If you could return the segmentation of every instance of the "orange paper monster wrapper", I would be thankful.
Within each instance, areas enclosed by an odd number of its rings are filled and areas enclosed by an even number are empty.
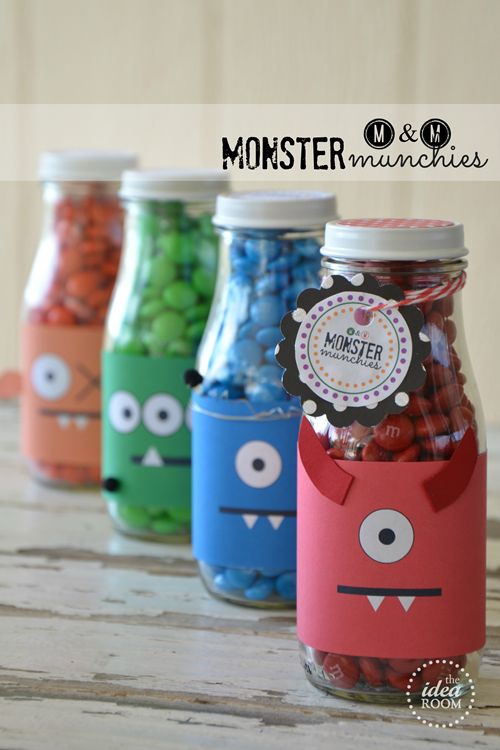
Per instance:
[[[84,467],[93,469],[95,477],[99,477],[101,412],[100,395],[100,355],[103,331],[101,327],[71,326],[58,327],[28,324],[24,325],[22,337],[22,368],[23,378],[21,436],[22,451],[27,458],[35,463],[52,464],[62,467]]]

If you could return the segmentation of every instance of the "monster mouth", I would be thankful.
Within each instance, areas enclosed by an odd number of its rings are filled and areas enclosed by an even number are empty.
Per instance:
[[[95,419],[99,420],[101,416],[100,412],[92,412],[60,410],[43,408],[38,411],[42,416],[55,418],[60,428],[64,430],[68,428],[73,423],[78,430],[85,430],[87,427],[90,421]]]
[[[132,455],[130,458],[133,463],[146,467],[184,466],[191,466],[191,458],[180,458],[161,456],[155,447],[150,447],[144,455]]]
[[[441,596],[442,592],[442,588],[398,588],[376,587],[358,587],[342,585],[337,585],[337,592],[343,594],[359,595],[366,596],[374,611],[376,612],[386,597],[397,597],[406,613],[410,609],[416,597],[432,597]]]
[[[229,514],[240,515],[246,525],[249,529],[253,529],[260,517],[266,517],[274,530],[278,530],[286,517],[296,517],[296,511],[288,510],[279,510],[270,509],[260,510],[244,508],[237,508],[225,506],[219,506],[219,512]]]

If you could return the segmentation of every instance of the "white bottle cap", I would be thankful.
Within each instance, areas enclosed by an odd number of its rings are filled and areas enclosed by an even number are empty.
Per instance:
[[[464,245],[464,234],[463,225],[453,221],[429,219],[393,219],[389,218],[379,219],[362,219],[341,220],[327,223],[325,231],[325,243],[320,253],[331,258],[374,261],[409,260],[417,261],[422,260],[455,259],[465,256],[468,252]]]
[[[124,170],[134,168],[137,164],[137,156],[130,152],[82,150],[62,150],[41,152],[39,164],[39,178],[43,181],[90,181],[119,182]]]
[[[221,170],[198,169],[161,169],[159,170],[140,170],[126,171],[123,176],[120,195],[123,199],[140,200],[192,202],[214,200],[219,193],[229,189],[229,176]]]
[[[294,229],[314,227],[323,225],[326,221],[337,218],[337,205],[335,195],[323,192],[289,191],[254,191],[217,196],[216,212],[213,222],[216,226],[231,228],[266,229]]]

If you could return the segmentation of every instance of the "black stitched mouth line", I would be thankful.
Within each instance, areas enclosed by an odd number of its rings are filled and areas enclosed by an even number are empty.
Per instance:
[[[249,508],[237,508],[226,506],[219,506],[219,511],[222,513],[242,515],[244,514],[248,514],[260,516],[277,515],[287,517],[295,517],[298,512],[291,510],[267,509],[265,510]]]
[[[357,587],[351,586],[337,585],[337,593],[360,595],[389,596],[402,596],[425,597],[442,596],[442,588],[392,588],[370,587]]]
[[[191,458],[177,458],[160,456],[163,466],[191,466]],[[146,454],[141,455],[135,455],[130,457],[132,462],[135,464],[141,464]],[[148,468],[147,463],[144,468]]]
[[[101,419],[101,412],[78,411],[63,409],[52,409],[44,408],[37,411],[43,416],[52,416],[54,417],[66,415],[70,417],[86,417],[90,419]]]
[[[99,375],[92,373],[83,363],[78,363],[75,368],[86,378],[87,382],[79,392],[75,396],[77,400],[82,400],[94,389],[98,389],[100,386],[100,379]]]

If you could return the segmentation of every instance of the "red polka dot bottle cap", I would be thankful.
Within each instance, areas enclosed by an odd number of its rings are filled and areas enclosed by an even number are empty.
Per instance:
[[[457,259],[466,255],[468,251],[464,246],[464,236],[463,225],[452,221],[433,219],[419,219],[370,218],[366,219],[347,219],[326,223],[324,246],[321,250],[322,255],[340,259],[365,260],[394,260],[407,261]]]

